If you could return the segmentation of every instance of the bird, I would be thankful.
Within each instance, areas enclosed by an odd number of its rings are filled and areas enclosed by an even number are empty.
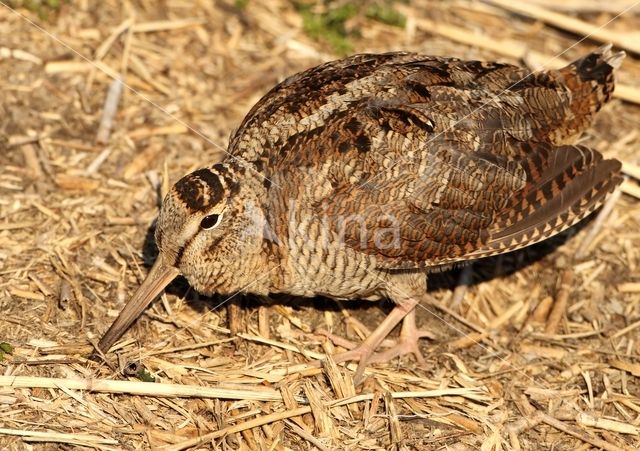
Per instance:
[[[459,264],[524,248],[564,231],[598,209],[622,181],[620,161],[604,158],[597,150],[575,143],[614,91],[614,74],[625,54],[605,45],[557,70],[530,71],[516,65],[401,52],[359,54],[322,64],[291,76],[275,86],[255,104],[230,138],[223,161],[205,166],[177,180],[164,199],[157,220],[155,236],[159,254],[149,274],[97,345],[104,354],[175,277],[182,274],[194,289],[205,295],[247,293],[263,296],[281,292],[296,297],[322,296],[342,300],[392,300],[393,310],[357,347],[334,355],[335,362],[358,361],[353,381],[361,381],[368,363],[411,353],[422,363],[419,339],[430,335],[416,326],[416,307],[427,300],[428,274]],[[403,323],[394,347],[378,352],[379,345],[399,323]]]

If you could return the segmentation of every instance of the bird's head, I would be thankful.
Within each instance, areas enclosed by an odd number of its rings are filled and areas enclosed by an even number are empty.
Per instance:
[[[155,236],[160,253],[160,258],[166,265],[176,268],[188,278],[191,274],[189,270],[191,260],[197,256],[210,261],[212,255],[218,252],[217,246],[231,231],[236,229],[242,206],[237,200],[240,187],[236,174],[226,165],[218,164],[212,167],[199,169],[185,176],[176,183],[165,197],[158,219]]]
[[[260,249],[262,217],[255,198],[245,192],[241,193],[239,178],[240,168],[227,164],[217,164],[211,167],[199,169],[185,176],[175,184],[165,198],[159,215],[155,235],[160,254],[147,277],[100,341],[99,348],[105,353],[159,293],[178,275],[182,274],[197,291],[207,294],[217,291],[216,280],[229,262],[241,260],[246,253]]]

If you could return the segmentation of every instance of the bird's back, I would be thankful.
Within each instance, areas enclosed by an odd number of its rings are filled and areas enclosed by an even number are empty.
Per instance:
[[[262,157],[277,162],[286,157],[287,141],[299,139],[308,134],[315,136],[323,134],[324,129],[368,104],[382,103],[419,109],[440,122],[436,134],[449,129],[474,129],[484,144],[500,144],[507,133],[520,140],[535,139],[559,144],[568,142],[590,125],[594,115],[610,98],[614,88],[613,71],[621,62],[623,53],[612,54],[606,46],[559,70],[530,73],[527,69],[507,64],[434,57],[411,53],[362,54],[326,63],[290,77],[273,88],[249,112],[232,139],[229,151],[249,161]]]

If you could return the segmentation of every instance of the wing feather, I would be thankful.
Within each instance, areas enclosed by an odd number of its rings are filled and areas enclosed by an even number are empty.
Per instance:
[[[380,267],[392,269],[428,267],[500,253],[526,246],[565,230],[598,207],[621,180],[619,161],[603,159],[597,151],[579,146],[563,145],[587,127],[596,111],[608,100],[613,89],[613,70],[621,56],[603,48],[559,71],[532,74],[512,65],[432,57],[408,53],[355,56],[319,66],[287,79],[271,91],[251,110],[230,143],[230,152],[259,167],[266,177],[275,177],[285,185],[274,188],[307,193],[297,201],[309,202],[318,215],[328,215],[335,233],[349,246],[376,257]],[[310,174],[306,180],[319,188],[301,190],[293,184],[300,183],[301,173]]]

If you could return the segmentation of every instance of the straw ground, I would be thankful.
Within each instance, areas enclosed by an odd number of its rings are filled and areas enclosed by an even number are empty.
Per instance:
[[[74,445],[97,449],[199,448],[234,449],[514,449],[637,449],[640,445],[640,167],[639,5],[607,23],[633,1],[471,1],[370,2],[357,9],[351,1],[329,1],[330,12],[320,2],[238,1],[91,2],[84,0],[41,11],[0,9],[0,337],[2,353],[0,384],[0,447],[45,449]],[[202,298],[179,280],[153,305],[102,364],[86,359],[96,341],[143,278],[154,253],[149,231],[167,186],[189,171],[222,158],[229,134],[259,97],[285,76],[348,52],[406,50],[467,58],[494,59],[536,67],[548,62],[557,66],[602,44],[609,41],[629,54],[620,71],[616,99],[603,110],[583,142],[624,161],[629,179],[598,219],[533,248],[433,276],[430,291],[434,302],[418,311],[418,321],[436,337],[422,344],[428,365],[420,367],[409,357],[369,368],[363,387],[353,387],[350,369],[330,363],[317,370],[308,363],[340,350],[317,332],[327,329],[355,341],[384,317],[389,304],[287,298],[259,299],[238,296],[219,308],[224,298]],[[135,92],[112,83],[110,75],[121,76]]]

